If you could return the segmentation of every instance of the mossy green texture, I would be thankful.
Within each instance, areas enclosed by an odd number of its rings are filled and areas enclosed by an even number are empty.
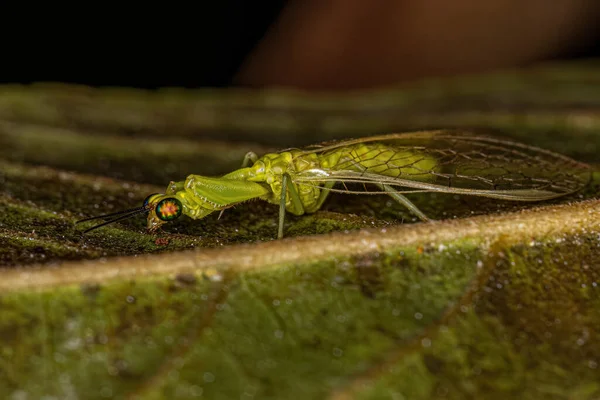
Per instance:
[[[598,238],[590,240],[585,235],[575,239],[513,246],[509,249],[501,246],[493,250],[502,252],[502,257],[490,257],[487,262],[494,263],[488,280],[479,288],[468,305],[461,306],[457,316],[434,329],[432,334],[423,336],[413,351],[407,351],[390,367],[392,371],[376,377],[377,382],[362,392],[358,398],[428,398],[441,397],[458,399],[484,396],[491,399],[515,398],[582,399],[594,399],[600,395],[599,364],[600,346],[594,338],[600,325],[600,279]],[[424,387],[403,383],[413,372],[428,385]],[[569,256],[568,248],[578,248],[576,257]],[[588,245],[581,245],[581,241],[587,241]]]
[[[170,399],[466,399],[595,399],[600,397],[600,173],[600,83],[597,60],[453,80],[423,82],[407,88],[357,94],[316,96],[276,91],[143,91],[43,85],[0,87],[0,265],[0,398]],[[442,126],[490,130],[588,162],[596,168],[590,185],[577,194],[542,203],[516,203],[462,196],[426,193],[409,195],[422,211],[440,222],[425,225],[387,196],[332,195],[318,214],[286,217],[284,241],[276,241],[278,208],[256,200],[199,221],[181,218],[156,235],[146,234],[143,215],[82,235],[90,224],[74,225],[77,219],[139,206],[145,197],[190,174],[219,175],[239,167],[246,151],[263,152],[336,138]]]
[[[449,304],[458,299],[476,274],[479,249],[470,245],[468,252],[458,255],[452,252],[423,254],[409,249],[399,254],[368,254],[359,260],[342,258],[318,263],[281,266],[268,272],[244,273],[221,272],[207,275],[118,281],[95,285],[67,286],[50,291],[8,294],[1,297],[3,316],[1,324],[4,395],[23,389],[32,398],[46,394],[64,398],[72,389],[85,398],[101,398],[108,393],[118,399],[127,394],[158,392],[166,399],[200,391],[210,399],[238,397],[252,389],[261,398],[290,398],[294,393],[304,398],[315,398],[324,395],[351,374],[355,373],[436,322]]]
[[[310,398],[460,398],[485,395],[489,398],[595,398],[600,394],[599,345],[594,339],[600,323],[600,257],[598,232],[577,234],[571,238],[549,237],[553,241],[516,245],[501,239],[483,253],[477,240],[440,243],[435,247],[413,246],[386,251],[370,251],[349,258],[342,256],[318,262],[278,265],[265,271],[206,270],[202,273],[107,281],[101,284],[70,285],[47,290],[9,292],[0,298],[3,316],[0,326],[2,340],[1,391],[6,395],[26,394],[35,398],[50,394],[63,399],[73,393],[86,398],[192,398],[198,395],[216,399],[240,398],[247,393],[265,399]],[[575,246],[581,251],[576,255],[564,251]]]

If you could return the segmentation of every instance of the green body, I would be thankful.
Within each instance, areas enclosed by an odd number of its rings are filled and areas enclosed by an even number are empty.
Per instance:
[[[592,170],[590,166],[553,152],[502,139],[473,135],[468,132],[439,130],[382,135],[323,144],[302,150],[296,149],[267,154],[259,158],[253,153],[248,153],[240,169],[220,177],[189,175],[185,181],[170,183],[165,193],[149,195],[141,207],[78,221],[115,217],[89,230],[144,212],[148,213],[147,225],[150,232],[183,214],[196,220],[249,200],[258,199],[280,205],[278,238],[283,236],[284,217],[286,212],[301,215],[319,210],[330,192],[355,193],[373,193],[384,192],[406,207],[422,221],[430,221],[403,193],[432,192],[473,195],[513,201],[538,201],[552,199],[574,193],[589,183]],[[365,191],[352,191],[345,187],[347,183],[363,183]],[[344,189],[334,189],[335,183],[343,183]],[[375,192],[367,188],[367,184],[377,188]]]
[[[329,193],[334,182],[318,184],[313,181],[309,184],[297,183],[294,179],[297,175],[310,170],[317,174],[321,173],[325,176],[328,172],[339,170],[371,173],[395,178],[409,175],[411,180],[427,180],[431,178],[429,174],[435,162],[413,150],[398,151],[381,143],[360,143],[319,153],[293,150],[267,154],[257,159],[253,153],[248,154],[244,164],[253,160],[252,166],[242,168],[218,178],[195,175],[189,175],[184,182],[171,182],[165,194],[155,200],[168,197],[175,197],[180,200],[183,206],[183,214],[194,219],[200,219],[215,211],[223,210],[236,204],[253,199],[260,199],[273,204],[278,204],[287,211],[295,215],[301,215],[318,211]],[[148,228],[154,230],[164,222],[151,213],[148,217]],[[285,197],[281,191],[285,185],[286,189]],[[283,183],[287,175],[288,181]],[[389,167],[395,164],[396,168]]]

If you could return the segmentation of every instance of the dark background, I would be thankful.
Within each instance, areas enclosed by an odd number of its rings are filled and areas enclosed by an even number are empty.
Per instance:
[[[0,61],[0,83],[27,83],[45,81],[83,84],[94,86],[123,86],[149,88],[170,86],[189,87],[218,87],[235,86],[232,79],[244,60],[262,38],[288,2],[284,0],[271,0],[253,1],[230,0],[213,2],[202,2],[184,7],[165,9],[159,5],[154,7],[143,4],[136,7],[130,4],[115,6],[105,3],[95,8],[89,5],[82,8],[69,6],[59,9],[54,5],[47,10],[36,4],[27,5],[29,9],[14,10],[4,5],[0,11],[3,23],[0,28],[2,47]],[[600,42],[593,42],[556,55],[555,59],[564,59],[599,56]]]
[[[231,79],[246,56],[261,38],[286,2],[285,0],[263,0],[259,2],[235,0],[194,3],[188,7],[173,9],[150,8],[145,4],[129,10],[113,8],[107,3],[106,7],[80,9],[68,7],[61,9],[37,9],[37,5],[30,5],[36,14],[26,13],[21,10],[9,10],[3,6],[0,10],[3,22],[0,32],[3,50],[0,59],[0,83],[48,81],[75,83],[97,86],[127,86],[147,88],[166,86],[199,87],[223,87],[231,84]]]

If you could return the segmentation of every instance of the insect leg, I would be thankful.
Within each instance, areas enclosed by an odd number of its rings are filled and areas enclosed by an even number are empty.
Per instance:
[[[397,201],[406,207],[415,215],[423,221],[426,222],[432,221],[422,212],[411,202],[404,196],[396,192],[391,186],[383,184],[376,184],[376,185]],[[358,167],[364,171],[367,169]]]
[[[251,151],[247,153],[246,154],[244,157],[241,168],[245,168],[249,166],[249,165],[253,165],[258,159],[258,158],[257,154]]]
[[[404,196],[394,191],[393,187],[383,184],[375,184],[383,190],[390,196],[400,203],[406,207],[415,215],[423,221],[426,222],[432,221],[409,200]]]
[[[285,217],[286,205],[286,195],[287,191],[288,175],[284,174],[282,178],[281,197],[280,203],[279,218],[278,235],[278,239],[283,239],[283,229]]]
[[[311,213],[316,211],[320,209],[327,198],[331,192],[329,189],[331,189],[335,184],[336,183],[332,181],[330,182],[326,182],[321,189],[321,191],[318,199],[316,204],[312,207],[309,209],[304,210]]]
[[[288,189],[290,193],[290,198],[294,207],[297,212],[294,214],[299,215],[304,214],[305,210],[295,187],[293,184],[287,185],[291,181],[291,177],[286,172],[282,175],[281,198],[280,203],[279,222],[278,235],[278,239],[283,238],[283,230],[285,217],[286,207],[286,197]]]

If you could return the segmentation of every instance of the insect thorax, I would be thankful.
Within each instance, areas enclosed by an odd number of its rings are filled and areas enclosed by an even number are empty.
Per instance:
[[[302,171],[309,169],[320,168],[319,157],[315,154],[306,154],[298,157],[299,151],[288,151],[290,152],[275,153],[267,154],[256,161],[252,168],[254,176],[250,180],[257,182],[264,182],[270,186],[272,193],[265,197],[264,199],[274,204],[279,204],[281,197],[283,174],[287,173],[293,180],[294,175]],[[297,192],[304,209],[309,212],[313,211],[318,200],[321,191],[319,187],[314,185],[297,184],[289,181],[287,185],[293,185]],[[286,210],[294,214],[301,214],[301,210],[296,210],[291,199],[288,188],[288,194],[286,197]]]

